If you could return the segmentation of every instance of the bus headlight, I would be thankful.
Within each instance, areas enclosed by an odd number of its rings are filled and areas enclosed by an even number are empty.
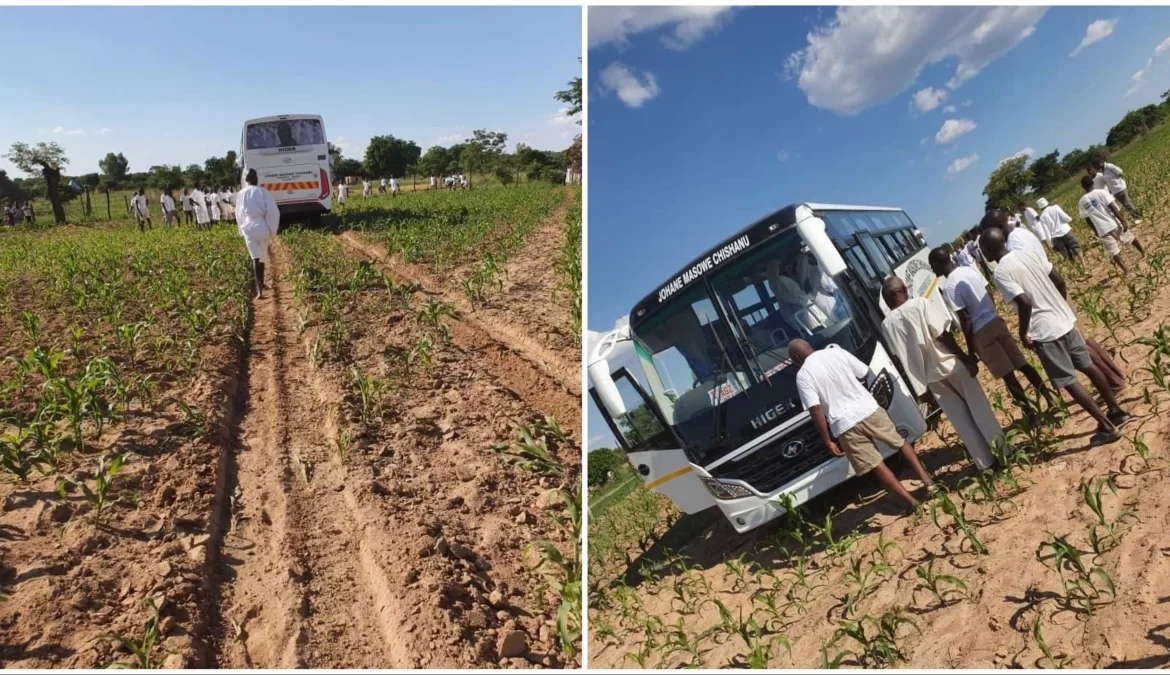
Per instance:
[[[726,500],[736,499],[751,496],[752,492],[743,486],[738,484],[724,482],[717,479],[709,478],[702,478],[701,480],[710,493],[717,499]]]

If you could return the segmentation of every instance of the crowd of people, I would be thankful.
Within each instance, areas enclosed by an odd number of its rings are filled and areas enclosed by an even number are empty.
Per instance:
[[[31,224],[35,224],[35,214],[30,201],[25,200],[20,202],[10,201],[4,206],[4,218],[7,225],[11,227],[27,222]]]
[[[177,201],[172,188],[164,189],[159,198],[159,206],[162,216],[162,226],[166,229],[179,225],[179,208],[183,213],[183,224],[193,225],[197,229],[209,229],[213,224],[231,221],[238,195],[236,190],[229,186],[208,186],[198,181],[193,187],[183,189]],[[150,202],[143,189],[138,189],[128,202],[128,211],[135,219],[140,231],[153,228],[153,220]]]
[[[945,306],[926,297],[912,297],[904,281],[894,275],[884,280],[881,293],[889,309],[881,328],[887,349],[901,364],[912,390],[930,392],[955,430],[977,471],[1000,469],[992,449],[1005,442],[1005,434],[977,377],[981,366],[1003,384],[1029,424],[1040,424],[1039,404],[1056,405],[1062,390],[1097,423],[1090,443],[1098,445],[1119,441],[1121,428],[1134,418],[1120,406],[1117,396],[1127,385],[1126,374],[1103,347],[1079,331],[1065,280],[1051,262],[1048,252],[1055,251],[1083,269],[1083,250],[1072,229],[1072,218],[1060,206],[1039,198],[1034,209],[1019,202],[1012,211],[990,209],[957,250],[945,245],[930,250],[928,260],[945,300]],[[909,444],[899,435],[891,418],[863,384],[870,368],[847,351],[831,345],[818,351],[802,339],[789,342],[789,354],[798,367],[798,394],[831,454],[846,457],[856,476],[872,472],[884,487],[915,509],[919,504],[884,463],[877,442],[898,449],[927,490],[934,483]],[[1093,159],[1082,179],[1078,212],[1123,275],[1128,269],[1122,257],[1123,246],[1131,246],[1144,257],[1144,250],[1127,223],[1127,215],[1140,225],[1141,214],[1130,198],[1122,170],[1102,157]],[[1017,316],[1016,336],[996,308],[988,279]],[[1025,356],[1024,349],[1034,351],[1047,377],[1047,383]],[[951,333],[954,312],[965,346]],[[1077,374],[1084,374],[1102,403],[1081,383]],[[1029,398],[1016,373],[1025,379],[1037,395]]]

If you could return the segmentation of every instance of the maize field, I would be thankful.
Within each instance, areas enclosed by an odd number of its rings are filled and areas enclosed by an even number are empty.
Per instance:
[[[1066,279],[1080,329],[1112,352],[1130,380],[1118,400],[1135,417],[1116,444],[1089,447],[1095,422],[1073,405],[1053,407],[1030,425],[983,367],[979,376],[1011,444],[998,450],[1003,471],[976,475],[953,428],[945,420],[915,444],[920,457],[940,487],[914,516],[899,517],[897,498],[883,494],[875,478],[856,478],[754,532],[737,536],[719,511],[683,517],[668,500],[641,487],[594,512],[589,522],[589,665],[599,668],[679,667],[806,668],[1159,668],[1170,662],[1166,649],[1170,619],[1170,554],[1163,537],[1170,498],[1163,488],[1170,462],[1165,412],[1170,409],[1170,181],[1170,126],[1162,126],[1112,157],[1125,171],[1131,195],[1146,217],[1133,231],[1149,253],[1143,260],[1128,246],[1123,254],[1131,272],[1123,277],[1078,215],[1079,175],[1046,196],[1070,214],[1086,255],[1084,272],[1050,254]],[[1010,324],[1017,320],[1002,304],[998,308]]]
[[[249,257],[233,224],[198,233],[185,226],[141,232],[128,219],[0,234],[0,331],[9,338],[0,349],[0,663],[7,667],[429,668],[580,666],[582,599],[579,376],[565,385],[567,368],[579,370],[573,309],[581,291],[563,278],[580,260],[579,192],[573,188],[531,186],[354,198],[331,217],[332,231],[290,229],[272,244],[264,299],[253,300]]]

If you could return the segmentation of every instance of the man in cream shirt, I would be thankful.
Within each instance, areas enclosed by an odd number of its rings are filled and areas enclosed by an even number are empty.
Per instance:
[[[900,278],[892,276],[883,281],[882,296],[891,309],[882,323],[882,332],[891,351],[903,366],[913,390],[930,390],[956,430],[972,461],[979,470],[991,468],[995,461],[990,449],[1003,432],[981,387],[975,377],[978,371],[977,359],[963,350],[948,331],[946,314],[924,297],[910,298],[908,290]]]

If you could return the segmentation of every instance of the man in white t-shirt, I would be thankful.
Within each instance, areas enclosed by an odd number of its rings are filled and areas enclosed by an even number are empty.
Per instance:
[[[989,258],[998,261],[995,276],[996,285],[1007,302],[1016,304],[1019,316],[1019,337],[1024,346],[1034,349],[1054,386],[1067,392],[1098,424],[1093,443],[1113,443],[1122,437],[1118,429],[1133,418],[1120,407],[1103,373],[1095,366],[1085,343],[1076,328],[1076,316],[1058,285],[1063,287],[1064,281],[1049,262],[1028,251],[1008,251],[1002,233],[992,228],[983,237],[984,249]],[[1085,373],[1107,405],[1108,412],[1103,414],[1092,396],[1077,379],[1077,371]]]
[[[148,203],[143,189],[139,189],[135,195],[131,200],[130,205],[131,211],[135,216],[139,230],[142,231],[147,228],[152,228],[151,216],[148,207]]]
[[[189,196],[194,210],[196,223],[195,225],[196,229],[210,229],[210,216],[205,197],[200,184],[196,183]]]
[[[1017,211],[1022,213],[1024,223],[1031,232],[1047,247],[1051,247],[1050,235],[1039,225],[1038,218],[1038,211],[1020,201],[1017,207]]]
[[[890,310],[883,321],[881,329],[887,346],[902,365],[913,391],[928,391],[933,394],[958,434],[972,461],[979,470],[991,468],[996,461],[990,449],[1004,433],[976,377],[978,370],[978,360],[960,347],[948,330],[949,316],[938,304],[923,297],[910,298],[906,285],[899,277],[891,276],[883,281],[882,296]]]
[[[1142,220],[1137,209],[1128,195],[1127,186],[1122,169],[1114,164],[1108,163],[1103,155],[1099,155],[1090,162],[1088,169],[1088,175],[1094,179],[1094,189],[1104,188],[1108,190],[1111,195],[1135,218],[1135,224],[1141,224]]]
[[[1049,237],[1052,248],[1076,263],[1078,267],[1083,269],[1081,245],[1073,232],[1071,225],[1072,219],[1058,204],[1050,204],[1044,197],[1037,200],[1037,208],[1041,209],[1038,219],[1038,227],[1044,230]]]
[[[346,204],[347,199],[348,195],[348,184],[343,181],[338,184],[338,195],[337,199],[340,206]]]
[[[1080,216],[1085,218],[1114,262],[1125,274],[1128,270],[1121,257],[1121,245],[1125,243],[1133,245],[1141,255],[1145,255],[1144,249],[1133,234],[1126,230],[1123,216],[1113,195],[1106,189],[1095,188],[1093,178],[1085,175],[1081,182],[1085,194],[1080,198],[1078,206]]]
[[[391,176],[390,181],[390,190],[392,197],[396,196],[399,191],[399,183],[397,178]]]
[[[175,201],[171,195],[171,190],[167,188],[160,197],[160,201],[164,217],[164,228],[169,229],[173,224],[175,213]]]
[[[387,179],[383,177],[384,178],[380,178],[379,193],[385,193],[387,188]]]
[[[1047,253],[1041,240],[1031,231],[1019,225],[1018,219],[1008,216],[1005,211],[993,210],[986,213],[980,224],[981,232],[986,232],[988,228],[997,228],[1004,234],[1008,251],[1023,250],[1028,250],[1043,258],[1047,259]]]
[[[363,182],[362,183],[363,187],[362,192],[363,199],[370,197],[371,185],[368,179],[363,178]]]
[[[919,461],[913,447],[902,438],[888,414],[861,383],[869,374],[869,368],[849,352],[833,345],[818,351],[801,338],[788,343],[789,355],[800,369],[795,380],[802,405],[808,410],[824,444],[834,456],[846,456],[854,475],[862,475],[872,471],[885,488],[916,508],[920,504],[901,484],[893,472],[884,464],[882,455],[874,443],[880,442],[891,448],[897,448],[926,488],[932,486],[934,482]]]
[[[987,289],[987,280],[973,267],[960,267],[953,264],[942,248],[931,250],[928,259],[932,271],[942,279],[942,293],[958,318],[968,348],[982,361],[994,378],[1002,380],[1015,403],[1028,414],[1032,414],[1032,406],[1015,373],[1019,371],[1050,405],[1054,402],[1053,393],[1045,384],[1040,374],[1028,361],[1016,342],[1006,322],[999,314]]]
[[[192,199],[188,188],[184,188],[180,199],[184,215],[184,224],[192,224],[194,221],[194,208],[192,204]]]

